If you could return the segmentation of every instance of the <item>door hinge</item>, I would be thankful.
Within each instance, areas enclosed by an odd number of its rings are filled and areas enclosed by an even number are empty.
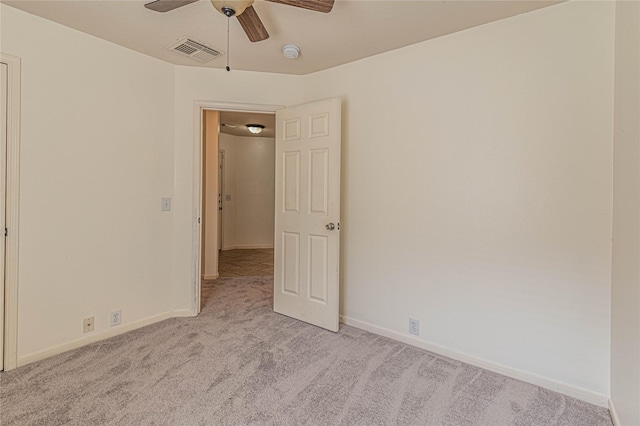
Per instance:
[[[6,238],[8,235],[8,228],[5,227],[4,234]]]

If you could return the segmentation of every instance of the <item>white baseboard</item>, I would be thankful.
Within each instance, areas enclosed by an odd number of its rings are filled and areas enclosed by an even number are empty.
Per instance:
[[[610,398],[608,404],[608,406],[612,420],[614,426],[622,426],[622,424],[619,419],[613,402]]]
[[[191,310],[186,310],[190,315],[175,315],[183,311],[168,312],[142,319],[125,325],[107,329],[75,340],[22,356],[18,356],[17,363],[18,367],[50,357],[65,352],[85,346],[89,344],[116,336],[175,316],[192,316]]]
[[[183,309],[179,310],[173,310],[171,313],[171,317],[193,317],[195,316],[193,310],[189,309]]]
[[[366,322],[342,316],[340,318],[342,323],[379,335],[386,337],[450,358],[506,376],[554,391],[603,407],[607,408],[609,401],[608,396],[594,392],[552,379],[483,359],[435,344]]]
[[[218,278],[219,276],[219,274],[217,273],[215,274],[203,274],[201,275],[201,279],[206,280],[213,280]]]

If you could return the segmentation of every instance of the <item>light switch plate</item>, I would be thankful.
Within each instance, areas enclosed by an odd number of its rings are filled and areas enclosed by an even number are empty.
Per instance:
[[[162,199],[161,197],[161,211],[171,211],[171,198],[167,197],[163,197]]]

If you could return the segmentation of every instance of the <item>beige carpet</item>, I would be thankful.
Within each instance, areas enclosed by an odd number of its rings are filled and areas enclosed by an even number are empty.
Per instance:
[[[220,278],[205,289],[206,303],[200,317],[172,319],[5,373],[0,374],[0,423],[4,425],[237,425],[611,425],[607,410],[347,326],[336,334],[272,313],[272,277]]]

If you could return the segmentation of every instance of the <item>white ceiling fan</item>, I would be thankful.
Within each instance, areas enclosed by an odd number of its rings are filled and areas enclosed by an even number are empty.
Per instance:
[[[246,34],[251,42],[256,42],[268,39],[269,35],[252,5],[255,0],[211,0],[211,2],[218,11],[229,18],[236,16]],[[278,3],[320,12],[327,13],[331,11],[335,0],[266,0],[274,3]],[[199,0],[158,0],[145,4],[145,7],[156,12],[167,12],[195,2]]]

